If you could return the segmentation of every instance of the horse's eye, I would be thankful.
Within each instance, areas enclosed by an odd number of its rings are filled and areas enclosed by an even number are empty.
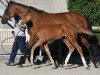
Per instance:
[[[6,15],[8,12],[9,11],[5,11]]]
[[[5,11],[6,14],[9,14],[9,8],[10,10],[9,6]]]

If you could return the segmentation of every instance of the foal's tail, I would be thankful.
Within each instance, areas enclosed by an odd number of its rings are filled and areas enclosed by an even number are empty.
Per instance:
[[[81,29],[82,33],[92,36],[94,36],[94,32],[93,34],[92,30],[88,29],[87,30],[85,29],[86,30],[82,30]]]
[[[97,38],[92,31],[93,30],[89,30],[89,28],[86,32],[86,30],[82,32],[88,35],[90,36],[88,38],[90,43],[93,44],[97,44],[98,46],[98,39]]]

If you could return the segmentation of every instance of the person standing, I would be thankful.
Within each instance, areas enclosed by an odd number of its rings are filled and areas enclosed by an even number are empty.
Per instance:
[[[14,38],[14,42],[12,48],[12,50],[10,56],[9,61],[5,63],[7,66],[14,66],[15,64],[15,58],[18,51],[19,49],[21,52],[21,53],[25,54],[25,53],[27,49],[26,44],[25,40],[26,42],[26,37],[25,33],[26,25],[15,24],[17,25],[14,27],[14,33],[13,31]]]

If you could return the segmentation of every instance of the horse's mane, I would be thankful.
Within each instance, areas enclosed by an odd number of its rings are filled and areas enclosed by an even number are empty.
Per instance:
[[[9,2],[12,4],[16,4],[23,7],[28,8],[36,12],[41,13],[46,12],[44,11],[31,6],[29,6],[19,3],[13,1]]]

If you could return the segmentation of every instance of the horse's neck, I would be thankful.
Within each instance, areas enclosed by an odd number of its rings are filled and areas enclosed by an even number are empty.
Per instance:
[[[21,16],[26,13],[27,13],[28,10],[26,10],[28,9],[20,6],[16,6],[15,9],[16,13],[20,16]]]
[[[35,13],[36,14],[31,13],[32,17],[31,15],[32,19],[32,20],[34,27],[38,28],[39,26],[39,29],[42,25],[43,28],[43,24],[44,24],[41,18]]]

